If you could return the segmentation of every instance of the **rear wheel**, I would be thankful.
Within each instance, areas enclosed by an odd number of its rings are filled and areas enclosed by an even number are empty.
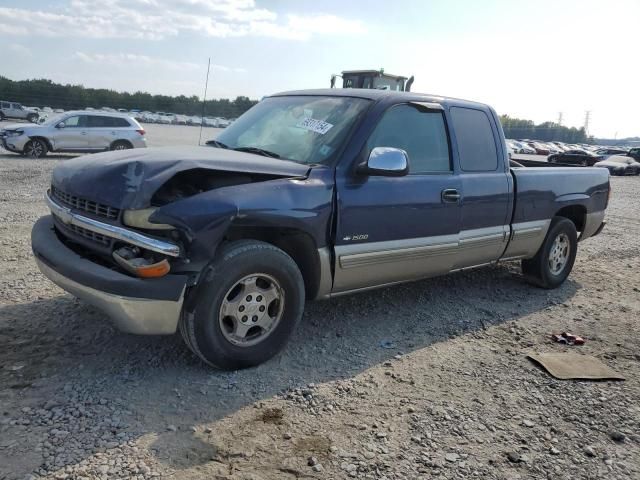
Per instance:
[[[37,123],[39,118],[37,114],[30,114],[27,116],[27,120],[32,123]]]
[[[33,139],[28,142],[24,147],[23,154],[28,157],[35,158],[40,158],[46,156],[48,149],[47,144],[43,140],[39,139]]]
[[[134,147],[128,141],[120,140],[112,143],[110,150],[122,150],[131,149]]]
[[[546,289],[556,288],[564,282],[573,268],[577,251],[577,233],[574,223],[569,219],[562,217],[554,217],[542,246],[533,258],[522,260],[522,271],[529,282]]]
[[[0,111],[0,121],[4,121],[6,117],[5,117],[4,113]]]
[[[181,319],[180,330],[185,342],[193,352],[210,365],[223,369],[238,369],[257,365],[271,358],[282,349],[302,316],[305,296],[302,276],[296,264],[284,251],[264,242],[244,240],[230,243],[224,247],[195,291],[195,303],[191,311],[185,313]]]

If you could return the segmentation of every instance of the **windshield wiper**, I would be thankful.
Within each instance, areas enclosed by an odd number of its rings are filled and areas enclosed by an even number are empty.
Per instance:
[[[225,144],[216,140],[207,140],[205,144],[209,146],[215,147],[218,148],[229,149],[229,147]]]
[[[236,151],[252,153],[260,155],[267,157],[278,159],[282,157],[277,153],[266,150],[256,147],[250,147],[239,147],[232,149]]]

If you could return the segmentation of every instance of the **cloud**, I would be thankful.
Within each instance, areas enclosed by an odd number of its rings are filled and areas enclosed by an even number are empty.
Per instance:
[[[86,38],[122,38],[156,40],[188,33],[221,38],[231,37],[258,36],[297,40],[307,40],[316,35],[351,35],[364,33],[366,29],[362,22],[327,14],[310,14],[306,15],[288,14],[281,16],[270,10],[257,7],[254,0],[102,0],[98,6],[94,0],[71,0],[58,13],[20,8],[0,7],[0,34],[19,36],[65,37],[72,36]]]
[[[169,70],[182,72],[186,71],[203,70],[206,65],[190,62],[169,60],[162,58],[150,57],[150,56],[131,53],[116,53],[112,54],[88,53],[78,51],[72,56],[76,59],[86,64],[107,66],[112,67],[123,67],[128,69],[135,68],[146,68]],[[211,71],[242,73],[247,71],[243,68],[238,68],[215,64],[211,64]]]
[[[7,50],[13,54],[23,57],[32,57],[33,55],[31,49],[21,44],[15,43],[11,43],[6,46]]]

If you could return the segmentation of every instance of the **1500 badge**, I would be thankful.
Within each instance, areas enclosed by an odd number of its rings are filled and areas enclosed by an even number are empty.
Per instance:
[[[368,234],[359,234],[361,235],[345,236],[343,239],[343,241],[354,241],[367,240],[368,238]]]

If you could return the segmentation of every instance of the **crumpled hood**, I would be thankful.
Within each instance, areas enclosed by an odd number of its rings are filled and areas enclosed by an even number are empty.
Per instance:
[[[183,146],[124,150],[88,155],[61,162],[53,171],[52,184],[64,192],[118,208],[134,209],[147,207],[154,193],[178,172],[195,169],[206,169],[230,172],[261,174],[285,177],[305,177],[309,170],[308,166],[290,161],[270,158],[248,153],[203,146]]]

